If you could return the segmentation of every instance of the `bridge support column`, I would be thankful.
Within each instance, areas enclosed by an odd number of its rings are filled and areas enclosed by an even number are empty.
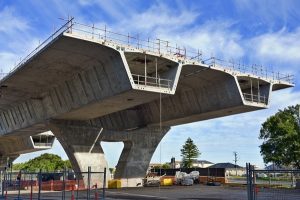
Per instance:
[[[52,132],[56,137],[61,144],[69,158],[70,161],[75,172],[79,172],[78,177],[79,179],[84,181],[85,185],[87,185],[88,175],[87,173],[82,174],[82,172],[87,172],[90,166],[92,172],[103,172],[106,167],[107,171],[106,177],[109,178],[108,174],[109,172],[107,163],[105,159],[104,153],[99,141],[99,137],[101,133],[101,129],[96,127],[83,126],[79,125],[79,126],[52,123],[48,126]],[[97,183],[98,187],[102,187],[104,174],[100,174],[92,174],[90,184],[91,186]]]
[[[101,140],[106,141],[124,141],[124,147],[117,165],[115,174],[114,179],[121,179],[122,183],[122,187],[134,187],[143,185],[143,179],[147,172],[151,158],[159,143],[168,131],[169,131],[170,127],[163,127],[161,131],[160,128],[156,127],[152,128],[145,128],[132,131],[106,134],[104,134]]]

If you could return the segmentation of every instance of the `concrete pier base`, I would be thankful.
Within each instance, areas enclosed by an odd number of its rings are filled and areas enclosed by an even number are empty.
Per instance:
[[[88,183],[88,174],[82,172],[87,172],[90,166],[92,172],[103,172],[105,167],[107,172],[106,176],[108,181],[109,175],[108,165],[104,155],[104,153],[99,141],[99,137],[102,130],[99,128],[80,125],[79,126],[69,125],[57,123],[50,123],[49,127],[58,140],[61,144],[69,158],[75,173],[78,173],[78,178],[83,180],[86,187]],[[102,173],[93,174],[91,176],[90,186],[95,185],[97,182],[98,187],[102,187],[104,174]]]

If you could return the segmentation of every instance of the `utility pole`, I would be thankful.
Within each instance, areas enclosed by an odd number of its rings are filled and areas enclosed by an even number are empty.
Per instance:
[[[235,150],[233,153],[234,157],[234,161],[235,165],[236,177],[237,175],[237,164],[238,158],[238,154]]]

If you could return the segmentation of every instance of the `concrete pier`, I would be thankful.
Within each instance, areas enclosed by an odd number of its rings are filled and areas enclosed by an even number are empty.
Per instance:
[[[83,174],[80,172],[88,172],[88,168],[90,167],[92,172],[103,172],[105,167],[107,170],[107,176],[109,180],[109,174],[108,165],[102,148],[99,140],[102,133],[103,129],[97,127],[93,127],[86,124],[79,123],[73,122],[72,123],[63,121],[55,121],[48,124],[49,129],[53,132],[60,143],[64,149],[72,165],[74,171],[78,178],[84,180],[85,184],[87,184],[87,174]],[[103,182],[104,174],[97,174],[92,176],[91,184],[100,186]]]
[[[161,129],[158,127],[147,127],[143,128],[129,131],[117,132],[118,131],[109,133],[105,132],[101,137],[101,141],[114,142],[118,142],[122,141],[124,143],[124,147],[120,156],[120,158],[116,167],[116,170],[114,178],[122,180],[122,186],[127,187],[133,187],[142,186],[143,184],[142,180],[145,176],[151,160],[153,154],[161,140],[169,130],[169,127],[162,127]]]

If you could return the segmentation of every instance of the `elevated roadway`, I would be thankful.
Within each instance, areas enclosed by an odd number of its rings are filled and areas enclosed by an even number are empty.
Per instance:
[[[146,40],[123,35],[77,23],[71,20],[63,26],[29,55],[10,73],[0,81],[0,151],[0,155],[4,158],[10,155],[14,158],[20,154],[28,152],[26,148],[16,149],[8,147],[14,145],[8,141],[19,141],[50,130],[60,142],[68,155],[75,171],[86,171],[88,166],[92,166],[92,170],[100,170],[107,166],[100,141],[124,141],[124,148],[116,168],[116,178],[122,179],[129,186],[139,185],[145,174],[153,153],[160,141],[172,126],[252,111],[268,108],[272,91],[293,87],[292,76],[271,73],[255,66],[249,68],[237,64],[224,62],[215,58],[203,61],[200,54],[190,55],[183,49],[170,47],[168,42],[158,40],[154,41]]]

